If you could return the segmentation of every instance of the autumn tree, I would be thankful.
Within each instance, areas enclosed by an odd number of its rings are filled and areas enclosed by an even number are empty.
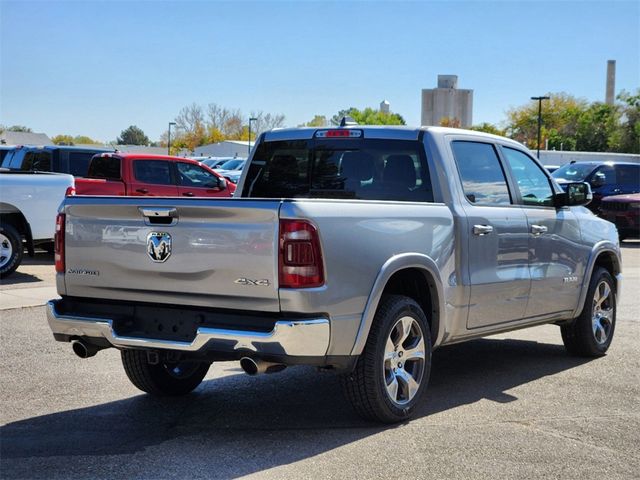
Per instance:
[[[59,145],[74,145],[74,138],[70,135],[64,135],[60,134],[55,136],[51,139],[54,144]]]
[[[134,125],[130,125],[127,129],[123,130],[118,138],[117,137],[116,143],[120,145],[147,145],[150,143],[148,138],[140,128]]]

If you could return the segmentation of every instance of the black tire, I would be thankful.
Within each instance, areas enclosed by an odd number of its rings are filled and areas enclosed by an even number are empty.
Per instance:
[[[344,393],[356,412],[365,419],[386,423],[395,423],[410,419],[427,387],[430,373],[432,348],[429,327],[426,317],[420,306],[413,299],[400,295],[384,295],[376,312],[365,347],[352,372],[342,376],[341,381]],[[424,342],[424,361],[421,367],[421,376],[417,392],[407,403],[400,405],[395,403],[387,392],[385,362],[385,345],[398,321],[404,317],[412,317],[420,327]]]
[[[591,278],[582,312],[571,324],[561,326],[561,331],[563,342],[568,352],[573,355],[587,357],[596,357],[605,355],[612,341],[615,329],[616,319],[616,296],[615,283],[608,271],[596,266]],[[594,319],[598,314],[596,302],[596,292],[605,283],[610,290],[610,301],[602,303],[606,307],[600,311],[605,312],[611,307],[611,312],[604,317],[599,315],[598,328],[594,328]],[[606,338],[601,335],[606,331]],[[607,328],[602,326],[608,324]]]
[[[0,243],[2,243],[4,247],[10,249],[11,253],[5,256],[0,256],[0,278],[5,278],[15,271],[21,263],[23,256],[23,247],[21,235],[14,226],[8,223],[2,223],[0,226]]]
[[[167,363],[149,364],[146,351],[140,350],[127,350],[121,350],[122,364],[129,379],[136,387],[145,392],[155,396],[178,396],[188,394],[199,386],[210,367],[210,363],[194,362]]]

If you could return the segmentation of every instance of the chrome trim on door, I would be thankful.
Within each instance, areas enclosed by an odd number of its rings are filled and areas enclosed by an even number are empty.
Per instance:
[[[489,225],[474,225],[473,228],[473,233],[474,235],[483,236],[489,234],[493,232],[493,227]]]
[[[546,226],[533,224],[531,226],[531,233],[534,235],[540,235],[542,234],[547,233],[548,229]]]

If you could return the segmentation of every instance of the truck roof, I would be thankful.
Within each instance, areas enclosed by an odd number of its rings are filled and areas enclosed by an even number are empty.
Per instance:
[[[316,131],[329,130],[354,129],[363,131],[364,138],[411,140],[416,140],[421,132],[428,132],[437,136],[448,135],[471,135],[494,140],[498,139],[504,142],[509,142],[515,145],[522,146],[521,144],[513,140],[503,137],[479,131],[455,128],[434,126],[413,127],[409,126],[369,125],[349,125],[342,127],[338,126],[316,127],[281,128],[272,130],[265,133],[265,141],[305,139],[309,139],[314,137]]]

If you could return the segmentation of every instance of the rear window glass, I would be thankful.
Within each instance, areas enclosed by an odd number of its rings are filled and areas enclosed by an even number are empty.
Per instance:
[[[244,186],[243,196],[267,198],[348,198],[370,200],[433,202],[433,191],[426,161],[421,144],[415,141],[365,139],[346,140],[309,140],[264,142],[259,145],[251,162]]]
[[[633,186],[637,188],[640,187],[640,165],[619,165],[616,167],[617,179],[618,183],[624,185],[628,185]]]
[[[121,158],[110,156],[103,157],[97,156],[91,159],[87,176],[91,178],[98,178],[112,180],[121,180]]]
[[[28,171],[51,171],[52,166],[51,163],[51,156],[50,152],[46,151],[29,151],[25,153],[24,159],[22,163],[21,169]]]

